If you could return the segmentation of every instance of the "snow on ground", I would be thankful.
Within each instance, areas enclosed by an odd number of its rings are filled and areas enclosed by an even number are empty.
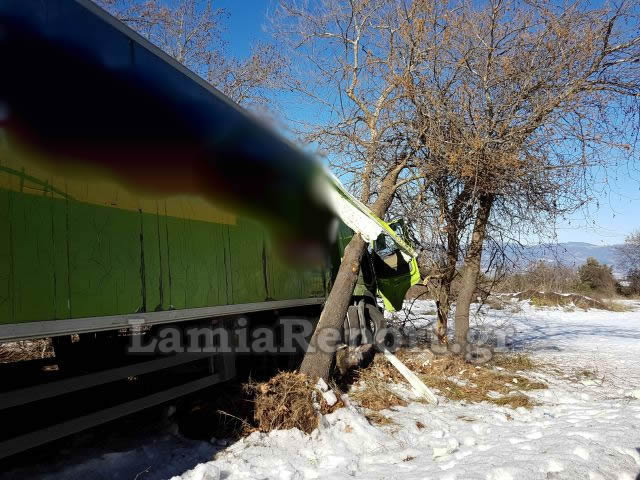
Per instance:
[[[532,375],[549,383],[549,389],[529,392],[541,405],[529,410],[521,408],[515,410],[490,404],[465,404],[442,399],[438,407],[418,403],[383,411],[394,423],[383,427],[371,425],[356,407],[341,409],[326,417],[318,430],[308,436],[296,430],[255,433],[219,453],[214,461],[199,465],[181,476],[181,480],[299,479],[332,478],[403,479],[479,479],[494,480],[523,479],[636,479],[640,470],[640,303],[633,304],[634,311],[617,313],[594,310],[569,312],[559,308],[539,310],[520,302],[501,310],[482,310],[478,322],[482,329],[505,337],[510,348],[523,350],[551,367]],[[417,301],[410,318],[418,328],[432,320],[433,302]]]
[[[595,310],[534,309],[526,302],[516,302],[500,310],[483,308],[476,320],[477,327],[499,343],[503,339],[507,349],[523,351],[548,366],[544,371],[522,374],[549,383],[549,390],[526,391],[541,404],[529,411],[488,404],[466,404],[441,398],[438,407],[415,402],[381,412],[394,422],[386,426],[371,425],[355,406],[339,410],[325,417],[319,429],[309,436],[296,430],[254,433],[225,449],[219,445],[186,439],[169,427],[156,434],[134,434],[124,426],[120,436],[103,438],[104,449],[61,451],[55,464],[31,464],[0,475],[5,478],[88,479],[117,479],[155,480],[183,474],[173,479],[202,480],[279,479],[283,480],[364,478],[369,479],[465,479],[502,480],[515,479],[640,479],[640,302],[632,303],[634,311],[620,313]],[[408,316],[410,327],[425,330],[434,320],[434,302],[417,300]],[[401,321],[408,317],[402,312],[398,316]]]
[[[28,453],[22,454],[20,464],[8,468],[3,465],[0,469],[0,479],[77,480],[155,480],[169,478],[191,468],[199,462],[205,462],[224,447],[209,443],[185,438],[177,433],[177,426],[173,425],[162,426],[153,432],[140,431],[141,426],[134,423],[125,423],[116,431],[108,432],[106,428],[97,433],[85,432],[61,441],[61,447],[52,460],[53,452],[43,457],[45,451],[39,454]]]

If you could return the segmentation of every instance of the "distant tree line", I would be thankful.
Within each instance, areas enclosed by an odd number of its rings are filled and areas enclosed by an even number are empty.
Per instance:
[[[558,262],[550,262],[542,260],[531,262],[525,269],[505,275],[497,284],[497,290],[505,292],[516,292],[528,290],[534,290],[544,292],[569,293],[576,293],[609,297],[616,294],[626,296],[636,295],[640,294],[640,269],[631,269],[623,280],[615,279],[612,266],[600,263],[597,259],[590,257],[577,269],[569,267]]]

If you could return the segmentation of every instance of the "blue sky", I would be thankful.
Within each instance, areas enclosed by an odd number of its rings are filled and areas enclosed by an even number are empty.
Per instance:
[[[622,243],[625,236],[635,230],[640,230],[640,162],[636,156],[635,165],[624,165],[615,170],[609,172],[608,184],[610,188],[597,197],[597,201],[589,205],[582,211],[577,212],[568,220],[558,225],[558,238],[559,242],[574,241],[579,241],[602,245],[607,244]]]
[[[240,56],[247,55],[250,49],[251,44],[257,40],[261,40],[268,39],[268,34],[263,31],[263,26],[266,21],[265,16],[267,9],[273,7],[271,0],[218,0],[215,4],[219,7],[225,9],[230,15],[227,24],[227,29],[225,33],[225,39],[229,42],[229,46],[232,53]]]
[[[640,160],[636,158],[635,165],[624,165],[609,173],[607,180],[608,186],[602,194],[598,196],[597,201],[558,224],[557,233],[559,243],[572,241],[593,243],[599,245],[621,243],[626,235],[640,228]],[[241,57],[247,55],[253,42],[261,40],[268,40],[269,36],[263,29],[266,22],[265,14],[274,6],[273,0],[219,0],[216,5],[225,9],[229,15],[225,37],[229,44],[230,53]],[[309,112],[310,116],[315,112]]]

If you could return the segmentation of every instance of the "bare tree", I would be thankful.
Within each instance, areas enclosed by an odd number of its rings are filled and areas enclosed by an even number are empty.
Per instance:
[[[469,322],[470,305],[475,296],[485,242],[491,233],[499,232],[508,237],[510,232],[533,222],[552,224],[557,216],[579,207],[591,199],[592,176],[608,166],[615,151],[627,158],[634,151],[625,134],[637,111],[637,100],[640,88],[637,4],[624,1],[617,5],[594,8],[585,2],[557,5],[542,1],[493,0],[482,6],[464,2],[413,2],[420,11],[418,19],[406,33],[406,41],[420,45],[415,50],[427,52],[425,60],[406,77],[405,90],[415,109],[415,131],[425,150],[423,167],[432,177],[454,182],[456,188],[446,187],[444,196],[433,191],[445,200],[447,210],[453,212],[460,194],[473,219],[464,248],[465,253],[455,315],[457,344],[465,346]],[[445,213],[443,217],[447,229],[458,220]]]
[[[224,26],[228,16],[227,12],[221,8],[214,8],[212,0],[181,0],[169,3],[158,0],[94,0],[94,2],[128,25],[179,62],[205,79],[233,100],[241,105],[256,108],[275,107],[270,100],[270,93],[283,85],[287,67],[287,62],[274,45],[263,43],[258,44],[253,47],[250,55],[245,59],[236,58],[227,51],[227,44],[224,39]]]
[[[627,271],[640,269],[640,231],[636,231],[626,236],[624,244],[617,246],[616,253],[618,255],[620,266],[624,268]]]
[[[401,4],[392,0],[354,0],[349,2],[326,0],[300,4],[292,0],[282,2],[273,15],[274,34],[287,44],[297,70],[290,87],[300,98],[312,101],[318,122],[305,118],[299,129],[306,141],[314,143],[325,153],[331,166],[357,193],[361,201],[380,217],[384,217],[398,188],[412,180],[415,172],[413,161],[414,146],[404,133],[403,79],[416,67],[418,57],[398,32],[409,27],[406,11]],[[355,235],[345,251],[342,263],[311,342],[311,347],[302,364],[301,371],[312,376],[327,378],[333,355],[316,348],[323,332],[341,327],[358,276],[360,260],[366,247],[360,235]]]

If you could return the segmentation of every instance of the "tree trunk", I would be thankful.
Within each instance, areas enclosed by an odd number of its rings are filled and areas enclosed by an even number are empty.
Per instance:
[[[360,262],[367,245],[359,234],[355,234],[345,249],[343,258],[330,293],[328,297],[300,368],[300,372],[314,378],[321,378],[328,380],[338,340],[337,332],[341,332],[343,324],[359,274]],[[383,180],[378,197],[371,209],[376,216],[383,218],[390,206],[395,192],[395,186],[399,175],[406,164],[406,159],[388,173]]]
[[[480,272],[482,251],[494,197],[491,195],[482,194],[479,199],[479,205],[475,221],[470,245],[465,258],[462,273],[462,286],[457,296],[455,316],[455,341],[460,347],[460,352],[464,354],[466,350],[469,322],[470,306],[473,300],[477,285],[477,280]]]
[[[435,332],[440,343],[446,345],[448,344],[447,329],[448,331],[448,315],[450,310],[451,300],[451,290],[453,281],[455,277],[458,257],[458,236],[457,225],[452,223],[448,225],[447,256],[447,263],[446,268],[440,280],[436,297],[437,318]]]
[[[439,185],[436,190],[438,198],[440,202],[440,210],[442,217],[446,218],[447,244],[446,242],[447,254],[446,263],[440,277],[435,295],[437,312],[437,320],[434,330],[440,344],[448,345],[448,315],[450,311],[451,303],[451,295],[452,285],[456,275],[458,259],[459,243],[459,234],[460,216],[465,206],[471,195],[472,189],[466,186],[455,199],[453,206],[450,210],[447,201],[448,189],[449,185],[445,183]]]
[[[341,332],[345,316],[350,303],[352,294],[356,284],[360,268],[360,262],[367,244],[359,234],[355,234],[345,249],[344,255],[334,283],[313,335],[307,352],[304,357],[300,370],[311,377],[328,379],[335,351],[337,339],[334,332]]]
[[[447,331],[448,327],[448,316],[450,304],[449,300],[450,292],[450,285],[442,281],[437,289],[436,300],[436,306],[437,316],[436,323],[434,330],[440,344],[447,345],[448,343]]]

